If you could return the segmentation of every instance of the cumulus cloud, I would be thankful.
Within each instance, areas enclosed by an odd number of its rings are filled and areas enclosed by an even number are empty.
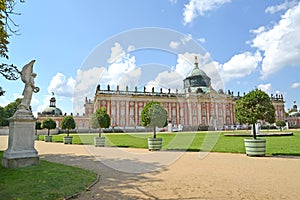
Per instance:
[[[194,67],[195,59],[196,55],[198,59],[198,67],[206,73],[211,79],[212,87],[215,89],[223,89],[223,84],[218,71],[217,68],[216,62],[212,61],[209,53],[202,55],[195,53],[191,53],[187,52],[183,54],[178,54],[176,66],[171,68],[171,71],[164,71],[158,74],[156,78],[148,83],[146,86],[147,90],[151,90],[152,87],[154,87],[155,91],[159,91],[161,87],[165,93],[170,88],[174,93],[177,88],[180,92],[183,87],[183,80]]]
[[[67,79],[65,75],[61,73],[58,73],[51,79],[50,84],[48,87],[48,92],[49,94],[53,92],[57,95],[59,96],[70,97],[73,95],[73,92],[75,84],[75,80],[71,77]]]
[[[205,38],[198,38],[197,40],[201,43],[205,43],[206,42]]]
[[[118,62],[123,59],[124,56],[129,52],[133,51],[136,48],[132,45],[130,45],[127,47],[127,51],[124,50],[120,43],[116,42],[112,48],[111,49],[111,53],[110,58],[106,61],[111,64],[115,62]]]
[[[74,113],[83,113],[83,107],[85,98],[92,98],[96,89],[99,80],[103,75],[105,70],[104,66],[103,68],[97,67],[91,67],[93,68],[85,69],[86,70],[81,69],[77,70],[76,85],[74,89],[73,102],[73,107]]]
[[[212,11],[213,10],[217,8],[226,3],[228,3],[232,1],[230,0],[191,0],[186,4],[184,6],[184,10],[183,14],[184,18],[184,25],[185,25],[192,22],[197,16],[204,16],[206,12]]]
[[[262,84],[258,85],[258,89],[259,89],[269,94],[270,94],[272,90],[272,86],[271,83],[266,83],[268,84]]]
[[[171,41],[169,45],[170,48],[174,49],[178,49],[178,48],[180,44],[180,42],[172,41]]]
[[[297,5],[298,3],[298,1],[297,0],[287,1],[287,0],[282,3],[274,6],[270,6],[265,9],[265,13],[268,13],[273,14],[280,11],[284,11]]]
[[[142,72],[141,68],[137,68],[130,71],[129,71],[121,77],[117,84],[121,87],[119,88],[124,90],[127,85],[129,88],[129,89],[133,90],[133,87],[139,85],[139,80],[142,74]]]
[[[247,52],[239,54],[233,56],[229,61],[223,64],[217,64],[217,66],[221,75],[222,81],[227,82],[233,79],[241,78],[252,73],[253,71],[257,69],[259,63],[262,59],[262,58],[259,52],[254,53],[254,54],[250,52]]]
[[[118,85],[121,80],[123,77],[125,75],[132,72],[136,68],[135,61],[135,56],[131,56],[128,54],[122,57],[122,58],[108,66],[107,70],[105,74],[105,81],[109,83],[110,85],[114,86]],[[133,74],[135,74],[134,72]]]
[[[262,78],[265,78],[271,74],[287,66],[299,66],[300,60],[300,3],[297,4],[297,5],[290,9],[286,11],[284,15],[282,15],[280,21],[274,25],[270,28],[266,27],[268,26],[260,27],[252,32],[256,35],[252,42],[251,46],[256,48],[263,52],[262,68],[261,73]]]
[[[159,73],[155,79],[154,81],[150,81],[146,86],[147,90],[150,91],[151,91],[152,87],[154,87],[155,91],[158,92],[160,91],[160,88],[162,88],[162,91],[167,93],[168,89],[174,90],[171,92],[175,92],[176,89],[181,90],[183,87],[183,81],[184,77],[175,71],[170,72],[166,71],[162,71],[164,72]]]
[[[296,82],[292,84],[291,87],[292,88],[297,89],[295,88],[300,88],[300,82]]]
[[[184,35],[181,39],[180,37],[180,41],[172,41],[169,43],[169,47],[173,49],[178,49],[180,45],[184,45],[191,41],[192,39],[192,35],[190,34],[186,34],[188,35]]]

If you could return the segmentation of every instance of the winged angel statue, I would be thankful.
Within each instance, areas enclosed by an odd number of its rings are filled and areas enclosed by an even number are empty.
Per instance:
[[[23,98],[19,107],[19,108],[27,110],[30,110],[30,104],[32,97],[33,92],[37,93],[40,89],[34,85],[34,78],[38,75],[35,73],[33,73],[33,65],[35,62],[35,60],[32,60],[32,61],[25,65],[22,69],[21,74],[21,78],[25,85],[22,95],[23,95]]]

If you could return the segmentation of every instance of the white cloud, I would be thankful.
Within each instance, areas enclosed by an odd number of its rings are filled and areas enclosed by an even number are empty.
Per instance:
[[[186,36],[185,34],[181,40],[181,43],[184,45],[188,42],[192,40],[192,35],[191,34],[187,34]]]
[[[184,16],[184,25],[185,25],[192,22],[197,16],[204,16],[206,12],[212,11],[213,10],[217,8],[226,3],[228,3],[232,1],[230,0],[191,0],[187,3],[189,4],[185,4],[183,16]]]
[[[112,86],[115,86],[119,84],[119,83],[123,77],[125,75],[131,72],[136,68],[135,63],[135,57],[128,54],[122,57],[123,58],[113,63],[107,68],[107,72],[105,75],[105,79],[110,81],[107,82]]]
[[[265,12],[268,13],[273,14],[280,11],[284,11],[288,9],[293,7],[298,4],[297,0],[288,1],[286,0],[281,4],[273,6],[270,6],[265,9]]]
[[[141,68],[137,68],[127,72],[128,73],[124,74],[118,82],[118,85],[121,87],[119,88],[124,90],[126,86],[128,86],[130,91],[130,89],[133,90],[133,87],[139,85],[139,80],[142,74],[142,72]]]
[[[256,37],[252,40],[252,47],[255,47],[264,52],[262,64],[262,68],[261,72],[262,78],[265,78],[271,74],[285,67],[290,66],[299,66],[300,60],[300,3],[298,5],[286,11],[286,13],[282,16],[280,21],[271,28],[263,27],[265,28],[260,27],[256,30],[251,32],[256,33]]]
[[[111,53],[110,58],[106,61],[110,64],[115,63],[113,62],[118,62],[123,59],[123,58],[126,54],[127,53],[128,53],[134,50],[135,49],[134,45],[130,45],[127,47],[127,51],[125,51],[121,45],[121,44],[116,42],[112,48],[111,49]]]
[[[181,90],[183,87],[183,79],[186,77],[184,77],[175,71],[170,72],[166,71],[165,71],[158,74],[154,81],[151,81],[146,85],[147,91],[151,91],[153,86],[155,90],[155,92],[159,92],[161,87],[163,92],[167,92],[169,88],[170,90],[171,88],[172,92],[175,92],[176,89]]]
[[[57,95],[59,96],[70,97],[73,95],[73,91],[75,86],[75,80],[71,77],[67,79],[66,79],[65,75],[61,73],[58,73],[51,79],[50,84],[48,87],[48,92],[49,94],[53,92]]]
[[[206,42],[205,38],[198,38],[197,40],[201,43],[205,43]]]
[[[174,49],[178,49],[178,48],[180,44],[180,42],[171,41],[169,45],[170,48]]]
[[[209,53],[202,55],[194,53],[189,53],[187,52],[183,54],[178,54],[176,67],[172,67],[171,72],[165,71],[158,74],[156,78],[148,83],[146,87],[150,92],[152,87],[155,87],[155,91],[159,91],[161,87],[165,93],[169,87],[174,93],[177,88],[180,91],[183,87],[183,81],[188,75],[194,67],[195,59],[196,55],[198,59],[198,67],[206,73],[211,79],[211,84],[214,89],[219,89],[223,88],[223,84],[217,69],[217,63],[212,61]]]
[[[81,69],[77,70],[76,85],[74,89],[74,93],[73,98],[74,98],[73,103],[73,107],[74,113],[83,113],[83,108],[85,97],[92,98],[96,89],[99,79],[103,76],[105,69],[106,68],[92,67],[94,68],[86,69],[87,70]]]
[[[199,59],[199,54],[191,53],[187,53],[187,52],[183,54],[178,54],[177,61],[177,65],[176,63],[175,70],[176,72],[184,77],[186,77],[188,73],[192,70],[194,66],[195,57],[196,55]]]
[[[266,83],[268,84],[262,84],[258,85],[258,89],[259,89],[269,94],[270,94],[272,90],[272,86],[271,83]]]
[[[252,73],[253,71],[257,69],[258,64],[262,59],[262,58],[259,52],[257,52],[253,54],[249,52],[245,52],[245,53],[235,55],[227,62],[222,65],[220,64],[217,65],[218,68],[222,78],[224,82],[227,82],[233,79],[240,78],[241,78]]]
[[[172,41],[169,43],[169,47],[173,49],[178,49],[180,45],[185,45],[192,40],[192,35],[190,34],[186,34],[188,35],[184,35],[181,39],[180,37],[180,41]]]
[[[300,82],[296,82],[292,84],[291,88],[295,88],[293,89],[297,88],[300,88]]]

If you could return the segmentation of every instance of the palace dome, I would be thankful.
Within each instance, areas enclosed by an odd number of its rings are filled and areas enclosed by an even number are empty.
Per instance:
[[[300,117],[300,112],[291,112],[289,115],[289,117]]]
[[[55,97],[53,97],[50,99],[50,103],[49,107],[45,108],[42,112],[42,115],[50,115],[61,116],[62,114],[62,113],[61,109],[57,108],[56,105],[56,101]]]
[[[206,73],[198,67],[197,57],[195,57],[195,65],[193,69],[192,70],[183,81],[184,82],[184,86],[185,92],[190,93],[207,93],[211,91],[211,81],[210,77],[208,77]]]
[[[47,107],[49,108],[45,108],[42,112],[42,115],[57,115],[55,116],[59,115],[58,116],[62,115],[62,113],[61,109],[54,107]]]

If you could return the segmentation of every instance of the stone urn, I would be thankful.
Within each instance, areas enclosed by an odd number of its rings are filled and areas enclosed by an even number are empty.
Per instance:
[[[162,149],[162,138],[148,138],[148,147],[149,151],[157,151]]]
[[[266,139],[264,138],[259,138],[255,139],[251,138],[245,138],[244,141],[246,151],[246,155],[249,156],[265,156],[266,152]]]
[[[94,137],[94,143],[95,147],[104,147],[105,145],[105,137]]]

